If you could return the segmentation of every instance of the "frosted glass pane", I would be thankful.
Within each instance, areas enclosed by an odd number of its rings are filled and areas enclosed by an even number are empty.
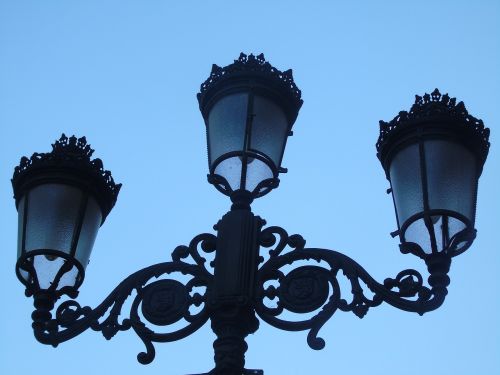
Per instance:
[[[459,220],[451,217],[445,216],[432,216],[432,220],[434,227],[436,238],[437,247],[440,251],[445,249],[449,246],[451,238],[456,234],[466,228],[465,224]]]
[[[247,117],[248,93],[239,93],[224,97],[218,101],[210,111],[208,119],[208,133],[207,131],[209,146],[209,160],[210,166],[219,157],[227,152],[243,150],[244,146]]]
[[[57,274],[65,261],[62,257],[49,257],[42,255],[38,255],[34,257],[33,262],[37,275],[40,286],[43,290],[49,288],[52,284]],[[58,290],[65,286],[74,286],[75,284],[78,273],[78,269],[73,266],[71,270],[64,274],[61,278],[58,285]]]
[[[17,255],[17,260],[21,256],[22,250],[23,227],[24,218],[25,198],[24,196],[23,196],[20,201],[18,207],[18,226]]]
[[[458,233],[466,229],[466,225],[464,223],[457,219],[453,218],[449,218],[449,225],[448,223],[449,231],[449,236],[450,238],[454,236]],[[468,243],[467,241],[464,241],[456,243],[456,251],[461,251]]]
[[[272,170],[268,166],[268,165],[258,159],[254,159],[249,163],[247,165],[246,186],[245,190],[252,192],[258,184],[262,181],[266,179],[272,178],[273,176]]]
[[[89,197],[88,200],[85,215],[83,221],[75,256],[76,258],[84,268],[87,266],[92,249],[102,220],[102,216],[100,208],[93,197]]]
[[[78,189],[71,186],[59,184],[45,184],[33,188],[29,193],[29,200],[28,215],[26,233],[26,251],[41,249],[50,249],[57,250],[69,253],[82,196],[82,192]]]
[[[457,219],[449,217],[451,218],[447,219],[449,220],[448,225],[448,229],[450,238],[456,234],[460,232],[466,228],[466,226],[464,223]]]
[[[225,178],[233,190],[236,190],[240,188],[241,178],[241,172],[242,164],[240,156],[236,156],[225,160],[218,164],[215,170],[215,174],[217,174]]]
[[[392,189],[400,226],[411,216],[415,214],[423,211],[423,198],[421,180],[419,153],[418,144],[413,144],[398,152],[395,156],[390,166],[390,176]]]
[[[288,126],[286,116],[279,106],[269,99],[255,95],[253,105],[253,120],[252,124],[250,149],[258,151],[270,157],[276,167],[280,167],[282,153],[287,135],[287,130]]]
[[[422,248],[425,253],[431,253],[432,250],[429,231],[428,231],[423,219],[419,219],[412,223],[407,229],[405,233],[405,240],[408,242],[413,242],[418,244]]]
[[[442,251],[446,249],[449,245],[452,237],[466,228],[465,224],[459,220],[454,218],[438,215],[433,215],[431,219],[433,226],[437,250]],[[407,229],[405,233],[405,240],[408,242],[413,242],[419,244],[426,253],[432,253],[431,238],[431,234],[426,227],[423,219],[419,219],[411,224]],[[467,243],[463,242],[457,247],[457,251]]]
[[[431,209],[445,209],[458,212],[472,220],[474,216],[474,204],[476,200],[476,163],[474,155],[462,145],[451,142],[439,140],[429,140],[424,143],[426,162],[429,199],[429,204]]]
[[[28,272],[21,270],[20,269],[20,274],[23,279],[27,281],[28,281],[29,277],[30,279],[29,275],[30,276]]]

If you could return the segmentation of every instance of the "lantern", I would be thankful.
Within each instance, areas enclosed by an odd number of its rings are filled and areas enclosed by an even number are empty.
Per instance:
[[[85,138],[67,137],[63,134],[61,138],[52,145],[52,153],[36,153],[30,158],[23,157],[20,164],[15,170],[12,181],[18,214],[18,260],[16,266],[16,273],[21,282],[26,286],[28,294],[35,294],[40,291],[49,291],[58,296],[62,294],[75,295],[84,278],[84,274],[98,230],[115,204],[121,184],[115,184],[109,171],[104,170],[100,159],[90,160],[93,151],[87,143]]]
[[[459,255],[470,246],[475,237],[474,227],[478,181],[489,149],[489,129],[484,127],[483,122],[468,114],[463,103],[456,103],[456,99],[442,94],[436,89],[431,95],[417,96],[415,103],[409,112],[402,112],[394,119],[388,123],[381,121],[380,137],[377,143],[378,156],[384,168],[387,178],[390,182],[396,212],[402,251],[413,253],[423,258],[428,254],[445,252],[451,256]]]
[[[258,56],[241,54],[239,58],[232,64],[223,68],[213,64],[211,75],[202,85],[198,98],[200,109],[206,124],[209,168],[209,181],[221,192],[230,196],[237,191],[249,192],[253,198],[263,196],[279,184],[278,174],[287,171],[281,167],[285,145],[302,103],[300,91],[294,83],[291,70],[281,72],[266,62],[262,54]]]

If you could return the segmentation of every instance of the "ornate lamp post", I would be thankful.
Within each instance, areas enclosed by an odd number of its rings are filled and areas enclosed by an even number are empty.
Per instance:
[[[172,261],[150,266],[126,277],[97,308],[81,307],[76,299],[97,232],[114,205],[120,189],[99,159],[91,160],[92,151],[85,138],[63,137],[53,145],[52,152],[23,157],[12,178],[19,221],[17,276],[26,287],[26,296],[34,296],[33,328],[36,339],[42,343],[56,346],[90,328],[110,339],[119,331],[133,329],[145,344],[146,350],[137,356],[139,362],[149,364],[155,357],[154,343],[180,340],[194,332],[209,320],[217,338],[214,343],[215,367],[207,374],[218,375],[262,374],[262,370],[246,370],[244,356],[247,346],[244,338],[258,329],[260,319],[279,329],[294,331],[308,330],[307,342],[312,349],[322,349],[326,343],[317,335],[323,324],[337,311],[351,311],[361,319],[370,308],[385,302],[399,309],[420,314],[436,309],[444,302],[450,280],[447,274],[453,257],[470,247],[475,237],[474,223],[478,181],[489,149],[489,131],[481,121],[469,115],[463,104],[437,91],[417,98],[409,112],[402,112],[390,122],[381,122],[377,153],[390,183],[397,219],[401,252],[414,254],[424,260],[430,274],[427,287],[420,273],[407,269],[381,283],[377,282],[357,263],[345,255],[328,249],[306,248],[304,239],[276,226],[265,227],[265,221],[251,212],[251,202],[277,187],[285,145],[302,103],[300,91],[294,83],[291,71],[281,72],[265,61],[264,56],[243,55],[224,69],[214,65],[209,78],[202,84],[198,99],[207,130],[209,182],[232,200],[232,207],[215,226],[216,234],[203,233],[194,237],[188,246],[178,246],[172,253]],[[341,271],[351,284],[351,295],[344,295],[338,281]],[[124,303],[129,297],[133,299],[128,317],[118,319]],[[215,252],[212,274],[203,254]],[[302,320],[288,321],[288,312],[306,316]],[[173,331],[158,333],[153,328],[174,325]],[[176,274],[188,275],[189,280],[185,285],[174,278]],[[71,298],[59,304],[53,314],[56,303],[64,294]],[[261,255],[261,249],[269,249],[265,260]],[[313,265],[305,263],[309,260],[318,261]]]

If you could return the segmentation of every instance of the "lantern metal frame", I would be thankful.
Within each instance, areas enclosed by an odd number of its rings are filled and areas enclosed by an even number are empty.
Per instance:
[[[426,254],[418,244],[406,241],[405,234],[408,227],[417,220],[423,219],[429,233],[433,254],[438,252],[434,230],[431,217],[436,216],[447,218],[443,224],[447,227],[448,217],[457,219],[465,225],[464,229],[445,241],[443,250],[453,257],[462,253],[470,247],[476,235],[474,227],[476,205],[476,201],[473,202],[473,218],[468,218],[458,212],[444,209],[431,209],[429,205],[429,197],[424,143],[429,140],[439,140],[452,141],[463,146],[476,156],[476,176],[473,196],[476,200],[478,183],[489,149],[489,129],[485,127],[482,121],[470,115],[462,102],[457,103],[455,98],[450,98],[448,94],[442,95],[437,88],[432,93],[421,96],[416,95],[415,102],[409,112],[402,111],[394,119],[389,122],[380,121],[380,135],[376,145],[377,155],[383,166],[387,179],[391,182],[389,170],[391,161],[397,152],[412,144],[418,144],[419,154],[420,178],[423,196],[423,211],[406,219],[404,223],[400,223],[395,201],[393,202],[398,225],[398,230],[392,233],[393,237],[399,235],[401,240],[400,248],[403,253],[411,253],[424,259]],[[458,249],[458,243],[465,243]],[[392,192],[392,184],[388,192]]]
[[[362,319],[371,308],[384,302],[402,310],[422,314],[437,309],[444,302],[450,280],[448,274],[453,253],[448,251],[425,254],[407,247],[402,236],[401,252],[412,252],[424,260],[429,274],[427,287],[423,276],[416,270],[406,269],[380,283],[355,261],[346,255],[327,249],[306,247],[304,239],[299,234],[290,235],[280,226],[265,227],[266,221],[252,213],[250,205],[256,195],[251,192],[239,190],[230,194],[233,205],[214,227],[216,234],[204,233],[195,236],[187,246],[182,245],[175,248],[171,255],[171,261],[150,266],[136,272],[125,279],[95,308],[80,305],[75,299],[77,291],[67,293],[72,299],[64,301],[52,312],[62,294],[51,288],[34,292],[27,287],[28,295],[34,295],[35,310],[32,315],[35,338],[41,343],[56,346],[77,336],[88,329],[100,331],[108,341],[118,332],[133,329],[147,348],[136,356],[141,364],[151,363],[155,356],[154,343],[177,341],[192,334],[210,320],[211,327],[217,337],[213,344],[215,368],[203,375],[220,375],[263,374],[262,370],[245,370],[246,337],[259,329],[259,318],[276,328],[289,331],[308,331],[307,342],[312,349],[319,350],[325,346],[325,341],[317,335],[322,326],[338,311],[351,312]],[[427,95],[423,100],[432,106],[420,105],[421,98],[407,115],[404,111],[390,123],[381,123],[381,133],[377,145],[378,155],[387,174],[389,154],[407,137],[412,137],[428,120],[426,109],[442,107],[434,98],[455,106],[447,96],[441,98],[435,90],[431,101]],[[487,154],[489,132],[479,120],[473,122],[474,130],[469,133],[483,138],[475,140],[471,147],[478,147],[483,164]],[[210,84],[224,86],[224,67],[214,69],[223,78],[210,80],[203,84],[198,98],[205,120],[207,106],[203,103],[213,100],[202,96],[221,91],[203,90]],[[439,114],[448,127],[453,121],[448,110]],[[129,297],[131,301],[130,312],[122,319],[122,311]],[[419,109],[425,109],[414,122],[405,122],[408,117],[415,116]],[[341,288],[340,278],[347,279],[349,290]],[[183,275],[189,279],[184,283],[178,281],[176,275]],[[290,314],[299,314],[299,320],[290,320]],[[113,190],[115,201],[119,188],[117,184]],[[22,158],[21,166],[28,164],[27,158]],[[255,64],[262,66],[263,55]],[[112,181],[111,174],[106,174],[108,181]],[[167,327],[172,328],[167,332],[161,332]],[[449,131],[442,134],[457,135]],[[271,86],[277,82],[271,78]]]

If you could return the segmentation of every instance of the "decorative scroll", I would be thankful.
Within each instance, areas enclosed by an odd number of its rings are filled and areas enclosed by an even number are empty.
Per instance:
[[[35,336],[40,342],[55,346],[76,336],[89,328],[101,332],[108,341],[118,332],[133,329],[146,346],[146,351],[138,354],[137,358],[140,363],[145,364],[151,363],[155,356],[154,342],[167,342],[179,340],[191,334],[205,324],[209,317],[206,305],[207,300],[206,291],[201,294],[193,291],[197,287],[207,287],[211,284],[213,276],[205,267],[205,259],[200,254],[198,247],[205,252],[213,252],[215,248],[215,236],[208,234],[202,234],[194,237],[189,246],[179,246],[172,253],[173,261],[157,264],[143,269],[131,275],[118,285],[101,304],[94,309],[83,307],[74,300],[64,301],[56,310],[55,318],[46,321],[42,328],[35,329]],[[147,327],[146,322],[156,326],[169,326],[184,319],[186,323],[184,327],[165,333],[158,333]],[[119,319],[124,304],[134,291],[138,292],[132,303],[128,317]],[[172,278],[162,278],[166,275],[173,277],[176,273],[191,276],[186,285]],[[190,264],[180,260],[189,257],[193,258],[195,264]],[[192,306],[201,307],[194,315],[189,311]],[[152,278],[163,277],[153,282]]]
[[[312,248],[305,248],[305,240],[299,235],[288,236],[285,230],[279,227],[269,227],[261,231],[260,245],[269,249],[270,258],[259,268],[256,312],[259,317],[274,327],[290,331],[309,330],[307,341],[310,347],[317,350],[323,349],[325,341],[317,336],[320,329],[337,310],[351,311],[361,319],[371,308],[386,302],[400,309],[421,314],[433,310],[441,305],[447,292],[445,287],[435,287],[431,289],[423,285],[423,278],[417,271],[410,269],[402,271],[393,279],[389,278],[385,280],[383,285],[377,282],[356,262],[343,254],[331,250]],[[298,321],[283,320],[280,316],[286,310],[293,313],[317,313],[310,318]],[[343,295],[338,281],[340,270],[350,283],[352,298],[350,302]],[[298,265],[310,259],[327,265]],[[267,299],[278,301],[275,307],[269,307],[263,302]],[[282,270],[285,266],[294,264],[299,266],[288,272]],[[364,290],[362,285],[366,285],[372,295],[368,297]],[[288,246],[291,251],[283,251]],[[278,286],[270,285],[274,281]]]

